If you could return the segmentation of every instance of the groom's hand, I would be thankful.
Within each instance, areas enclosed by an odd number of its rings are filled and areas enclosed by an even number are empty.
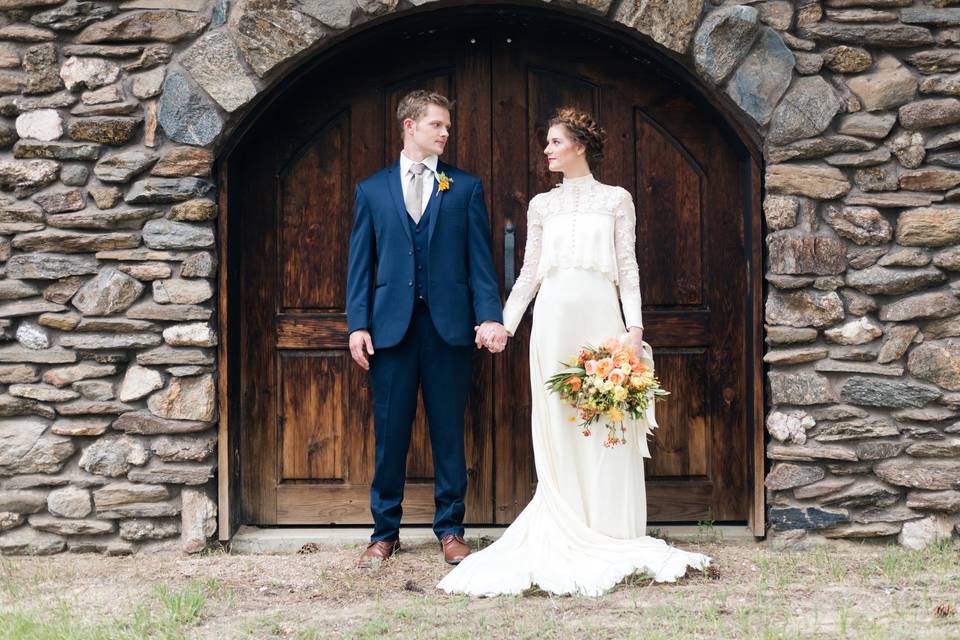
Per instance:
[[[502,324],[494,321],[486,321],[479,326],[475,326],[477,348],[485,347],[492,353],[498,353],[504,350],[509,335],[506,331]]]
[[[365,370],[369,370],[369,363],[367,355],[374,355],[374,350],[371,337],[368,331],[364,330],[356,330],[349,335],[349,345],[352,357],[355,362]]]

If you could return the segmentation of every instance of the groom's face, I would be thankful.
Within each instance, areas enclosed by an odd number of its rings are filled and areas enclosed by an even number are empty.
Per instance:
[[[413,144],[420,149],[424,156],[433,154],[442,155],[449,137],[451,127],[450,112],[445,108],[430,102],[423,117],[419,121],[407,120],[405,129]]]

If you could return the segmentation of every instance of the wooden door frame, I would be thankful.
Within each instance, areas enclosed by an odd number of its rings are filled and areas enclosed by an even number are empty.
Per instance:
[[[598,20],[586,20],[582,14],[570,15],[559,7],[510,7],[514,10],[561,22],[571,23],[627,50],[641,60],[649,61],[666,71],[665,75],[684,88],[691,98],[716,115],[721,125],[731,132],[747,153],[743,161],[745,258],[749,292],[748,309],[752,317],[748,327],[747,362],[751,369],[752,392],[747,395],[750,440],[747,455],[749,477],[752,482],[748,527],[757,538],[765,535],[765,421],[763,343],[764,310],[763,249],[764,228],[762,211],[763,163],[759,130],[748,122],[717,89],[703,85],[681,60],[646,45],[637,33]],[[218,206],[217,233],[217,324],[219,335],[217,351],[218,433],[218,537],[221,542],[229,541],[243,520],[239,495],[240,441],[239,420],[230,419],[237,411],[238,401],[236,359],[229,356],[237,349],[236,320],[237,304],[230,304],[231,291],[238,285],[229,274],[237,259],[231,237],[227,179],[230,154],[272,100],[316,66],[325,64],[339,52],[337,44],[372,31],[400,28],[418,20],[441,20],[450,8],[429,9],[429,4],[423,11],[375,21],[346,33],[312,60],[294,69],[280,82],[264,91],[268,93],[232,132],[216,157],[213,174],[217,182]],[[474,7],[459,7],[460,12],[494,12],[496,4],[485,4]]]

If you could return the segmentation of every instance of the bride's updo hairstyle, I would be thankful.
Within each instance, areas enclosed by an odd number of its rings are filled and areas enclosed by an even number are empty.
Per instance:
[[[606,132],[589,113],[570,107],[563,107],[558,109],[548,122],[548,128],[557,125],[562,125],[567,131],[574,142],[581,144],[585,147],[588,162],[592,167],[603,159],[603,148],[606,137]]]

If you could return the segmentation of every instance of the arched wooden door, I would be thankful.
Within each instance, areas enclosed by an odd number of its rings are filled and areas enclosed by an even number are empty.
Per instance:
[[[747,520],[750,503],[748,413],[752,374],[746,342],[753,321],[748,300],[748,250],[743,243],[749,218],[749,158],[704,108],[648,67],[577,34],[577,30],[493,18],[445,21],[435,29],[399,31],[363,37],[283,91],[258,119],[227,159],[230,230],[230,307],[236,341],[230,352],[238,394],[230,414],[239,442],[241,521],[254,524],[369,524],[368,494],[373,462],[373,434],[366,374],[351,362],[346,346],[344,291],[355,182],[397,159],[401,138],[393,115],[398,97],[413,87],[433,88],[455,99],[453,135],[444,159],[482,177],[491,214],[496,265],[502,279],[521,266],[527,201],[560,180],[547,172],[542,153],[546,121],[553,108],[568,103],[594,111],[608,131],[607,161],[594,172],[600,180],[630,189],[637,203],[639,256],[647,340],[654,346],[659,377],[673,395],[657,412],[661,424],[647,469],[650,521]],[[509,523],[530,499],[536,481],[529,433],[528,318],[504,355],[477,354],[466,436],[469,473],[468,523]],[[408,461],[404,523],[430,523],[433,514],[432,461],[421,411]]]

